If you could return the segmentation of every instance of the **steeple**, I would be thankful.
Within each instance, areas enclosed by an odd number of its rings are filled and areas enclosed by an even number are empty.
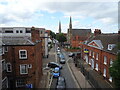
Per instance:
[[[59,20],[59,35],[61,32],[61,22]]]
[[[72,29],[72,20],[70,15],[70,19],[69,28]]]

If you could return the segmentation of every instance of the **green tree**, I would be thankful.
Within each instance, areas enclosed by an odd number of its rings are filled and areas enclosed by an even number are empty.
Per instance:
[[[112,67],[109,68],[110,74],[113,78],[115,87],[118,88],[120,88],[120,52],[118,52],[117,58],[118,59],[113,62]],[[118,50],[120,50],[120,42],[118,45]]]
[[[56,39],[56,34],[54,32],[50,31],[50,36],[55,39]]]
[[[59,33],[61,34],[56,35],[56,39],[62,44],[63,42],[67,41],[67,40],[63,33]]]

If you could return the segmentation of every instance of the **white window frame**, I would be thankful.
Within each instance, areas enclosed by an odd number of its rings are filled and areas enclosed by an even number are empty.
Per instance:
[[[113,61],[114,60],[110,59],[110,67],[112,67]]]
[[[93,51],[92,56],[94,59],[95,52],[94,53]]]
[[[6,64],[7,72],[12,72],[12,67],[11,63],[8,63]],[[10,70],[8,69],[8,65],[10,65]]]
[[[19,50],[19,59],[27,59],[27,50]],[[21,57],[21,53],[22,51],[26,51],[25,52],[26,57]]]
[[[28,74],[28,65],[26,64],[21,64],[20,67],[20,74]],[[22,70],[22,66],[26,66],[26,73],[23,73]]]
[[[89,65],[91,65],[91,59],[89,59]]]
[[[106,68],[104,68],[103,75],[105,78],[106,76]]]
[[[100,53],[96,53],[96,60],[98,60],[99,54]]]
[[[16,87],[24,87],[26,85],[17,85],[20,84],[22,83],[18,81],[22,80],[25,81],[24,79],[17,79],[16,82]],[[24,83],[25,83],[25,82],[24,81]]]
[[[109,80],[111,83],[112,81],[112,77],[110,75]]]
[[[96,63],[96,68],[94,69],[98,71],[98,63]]]
[[[2,47],[2,56],[5,52],[4,47]]]
[[[4,58],[2,61],[2,71],[5,71],[6,69],[6,63]],[[3,62],[4,62],[4,63],[3,64]]]
[[[91,56],[91,49],[89,52],[89,56]]]
[[[8,78],[6,77],[2,80],[2,84],[3,84],[3,82],[6,80],[7,82],[6,82],[6,85],[7,87],[5,87],[5,88],[8,88]],[[2,88],[4,88],[2,87]],[[2,85],[3,86],[3,85]]]
[[[107,65],[107,56],[104,56],[104,64]]]
[[[8,52],[8,47],[6,47],[8,46],[4,47],[4,51],[7,52]]]
[[[0,48],[0,57],[3,53],[2,48]]]

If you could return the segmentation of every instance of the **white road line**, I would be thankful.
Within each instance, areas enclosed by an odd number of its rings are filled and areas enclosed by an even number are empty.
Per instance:
[[[66,63],[71,74],[75,83],[76,83],[77,87],[77,88],[81,88],[80,87],[75,78],[71,70],[69,64],[68,66],[68,62]],[[68,60],[67,59],[67,61],[68,61]]]

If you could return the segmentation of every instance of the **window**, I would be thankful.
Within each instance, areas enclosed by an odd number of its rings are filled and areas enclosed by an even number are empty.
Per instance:
[[[12,72],[12,68],[11,63],[7,63],[7,72]]]
[[[9,31],[5,31],[5,33],[13,33],[13,31],[11,30],[7,30]]]
[[[2,90],[7,90],[8,86],[8,80],[6,76],[2,81]]]
[[[98,64],[96,62],[96,66],[95,70],[99,71],[98,70]]]
[[[91,56],[91,49],[89,52],[89,56]]]
[[[22,30],[20,30],[20,33],[22,33]]]
[[[16,33],[19,33],[18,29],[17,31],[16,29]]]
[[[6,47],[8,46],[4,47],[5,52],[8,52],[8,47]]]
[[[16,87],[25,87],[26,84],[24,79],[20,79],[16,80]]]
[[[91,59],[89,59],[89,63],[91,66]]]
[[[1,53],[4,54],[4,47],[1,48]]]
[[[98,60],[98,55],[100,54],[96,53],[96,60]]]
[[[112,77],[110,75],[109,80],[111,83],[112,81]]]
[[[42,35],[42,30],[41,33]]]
[[[2,49],[1,47],[0,49],[0,55],[2,55],[3,54]]]
[[[31,33],[31,31],[30,30],[26,30],[26,33]]]
[[[106,66],[107,62],[107,58],[108,57],[104,56],[104,63]]]
[[[104,67],[104,71],[103,76],[106,77],[106,69]]]
[[[112,67],[113,61],[114,60],[110,59],[110,67]]]
[[[94,58],[94,51],[92,57]]]
[[[28,65],[27,64],[24,64],[20,65],[20,74],[28,74]]]
[[[25,50],[19,50],[19,58],[22,59],[27,59],[27,51]]]
[[[6,70],[6,65],[5,60],[2,60],[2,71]]]

